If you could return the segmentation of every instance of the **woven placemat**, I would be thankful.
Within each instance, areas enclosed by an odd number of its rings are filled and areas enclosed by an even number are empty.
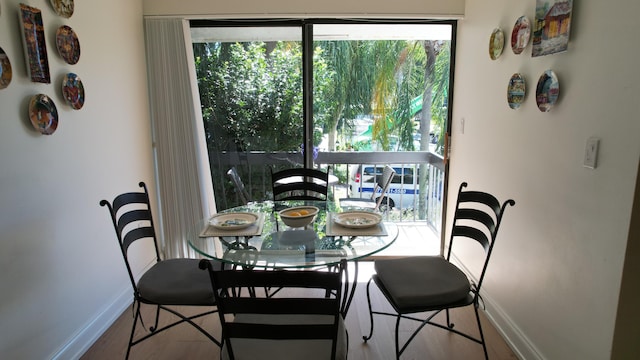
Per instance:
[[[240,236],[256,236],[261,235],[263,228],[265,217],[265,213],[258,213],[258,218],[255,223],[247,227],[242,229],[232,230],[223,230],[210,225],[208,221],[207,224],[201,232],[199,236],[202,237],[215,237],[213,236],[221,237],[225,236],[229,237]]]
[[[374,226],[365,228],[348,228],[335,223],[334,218],[335,213],[329,213],[327,218],[326,233],[327,236],[387,236],[388,234],[384,225],[382,222]]]

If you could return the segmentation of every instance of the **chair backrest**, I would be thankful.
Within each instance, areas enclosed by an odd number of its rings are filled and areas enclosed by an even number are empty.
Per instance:
[[[227,175],[229,176],[233,183],[237,194],[243,204],[247,204],[252,201],[251,197],[246,189],[244,184],[237,171],[235,166],[228,170]]]
[[[158,247],[146,184],[140,181],[139,186],[144,189],[144,192],[134,192],[124,193],[116,196],[112,202],[105,200],[101,200],[99,204],[102,206],[107,206],[110,214],[117,238],[128,272],[133,288],[137,293],[137,287],[128,257],[128,252],[129,246],[138,240],[145,239],[149,239],[153,241],[156,254],[156,261],[161,261]]]
[[[377,200],[375,209],[378,209],[383,201],[391,183],[393,178],[396,173],[394,169],[390,165],[385,165],[381,176],[376,180],[376,184],[373,191],[372,195],[372,199],[375,200],[379,189],[381,189],[381,193]]]
[[[328,173],[320,170],[307,168],[291,168],[272,173],[272,186],[274,201],[287,200],[319,200],[323,201],[327,200],[328,184]]]
[[[459,238],[467,238],[475,240],[483,246],[485,253],[485,257],[481,273],[476,284],[476,290],[479,291],[483,280],[505,209],[507,205],[514,206],[516,201],[510,199],[501,204],[494,196],[486,192],[474,191],[462,191],[468,184],[464,181],[460,186],[455,210],[453,224],[446,258],[450,261],[454,239]]]
[[[235,358],[231,339],[299,340],[320,339],[331,341],[331,359],[335,358],[340,318],[340,306],[342,294],[342,279],[346,263],[344,259],[334,271],[310,270],[291,271],[247,270],[228,270],[216,271],[212,269],[212,263],[204,258],[200,263],[200,268],[209,271],[219,313],[222,329],[222,339],[230,358]],[[280,294],[289,290],[291,297],[262,297],[249,294],[235,293],[234,289],[243,288],[283,288]],[[229,322],[228,315],[234,315],[234,320]],[[269,358],[269,354],[263,354],[265,358]]]

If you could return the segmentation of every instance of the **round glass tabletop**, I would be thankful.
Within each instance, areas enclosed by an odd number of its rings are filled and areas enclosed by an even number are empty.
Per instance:
[[[259,215],[256,221],[249,226],[238,229],[225,230],[212,225],[209,218],[204,219],[194,225],[188,235],[188,242],[191,248],[203,256],[230,264],[254,268],[309,268],[337,264],[343,259],[354,261],[370,256],[390,246],[398,237],[398,227],[392,222],[380,222],[364,228],[343,227],[333,221],[337,214],[332,202],[302,201],[291,201],[274,203],[269,201],[233,208],[220,212],[225,214],[242,213],[254,213]],[[305,228],[289,228],[279,218],[278,211],[284,208],[310,204],[320,208],[315,221]]]

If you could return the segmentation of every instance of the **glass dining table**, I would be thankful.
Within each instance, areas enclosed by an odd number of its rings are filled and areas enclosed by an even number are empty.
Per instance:
[[[187,236],[189,246],[202,256],[233,266],[248,269],[260,268],[271,269],[316,269],[339,264],[342,259],[354,264],[351,289],[348,284],[350,280],[346,278],[345,295],[348,299],[346,310],[351,301],[357,280],[358,260],[366,258],[389,247],[398,237],[398,226],[392,222],[382,221],[374,226],[363,228],[353,228],[340,226],[333,220],[342,212],[333,202],[303,201],[263,201],[228,209],[217,214],[245,213],[257,215],[257,221],[249,227],[236,230],[227,230],[212,226],[210,217],[203,219],[193,226]],[[302,205],[315,206],[320,209],[314,222],[304,228],[291,228],[283,223],[278,213],[281,209]]]

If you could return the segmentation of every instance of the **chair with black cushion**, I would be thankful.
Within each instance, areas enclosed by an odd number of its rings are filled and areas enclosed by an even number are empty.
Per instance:
[[[263,270],[230,270],[218,271],[214,270],[210,261],[203,259],[200,264],[200,268],[208,270],[219,311],[219,315],[222,326],[222,339],[221,359],[302,359],[306,360],[321,359],[346,359],[348,347],[347,333],[341,313],[343,271],[347,264],[344,259],[336,271],[292,270],[273,271]],[[231,290],[243,287],[283,287],[279,297],[234,296]]]
[[[241,202],[245,205],[252,201],[251,197],[246,189],[244,184],[242,180],[237,171],[236,167],[234,166],[227,171],[227,174],[232,181],[237,194]]]
[[[100,201],[100,206],[107,206],[113,223],[119,245],[133,290],[134,319],[126,355],[128,359],[131,347],[155,335],[184,322],[189,323],[217,345],[222,345],[219,341],[192,320],[217,312],[215,300],[208,275],[199,270],[199,260],[185,258],[161,260],[149,200],[147,188],[143,181],[138,184],[145,192],[134,192],[124,193],[116,196],[112,202],[105,200]],[[137,260],[129,256],[129,247],[139,241],[152,241],[155,251],[155,262],[136,282],[132,269],[132,261]],[[134,339],[138,318],[144,327],[141,312],[141,304],[148,304],[156,307],[154,324],[146,334]],[[194,306],[203,307],[203,311],[195,315],[186,317],[171,306]],[[158,321],[161,309],[178,317],[177,320],[158,329]]]
[[[393,259],[375,260],[375,273],[367,284],[367,298],[369,306],[371,329],[368,336],[362,336],[365,342],[371,338],[373,333],[373,314],[392,316],[396,318],[395,337],[395,345],[396,359],[400,356],[421,329],[428,324],[455,333],[482,345],[485,358],[489,359],[478,312],[480,304],[480,291],[504,212],[507,205],[514,206],[514,200],[508,200],[501,204],[493,195],[478,191],[462,191],[468,184],[463,182],[459,189],[451,235],[446,256],[415,256]],[[482,266],[476,281],[471,280],[458,266],[451,262],[454,239],[458,245],[463,240],[475,241],[481,246],[477,250],[481,252],[483,259],[477,264]],[[470,306],[474,307],[479,336],[475,337],[454,328],[449,316],[449,309]],[[376,284],[395,312],[374,311],[371,304],[370,289],[372,281]],[[400,323],[401,319],[422,322],[401,347],[399,342]],[[432,319],[444,309],[447,321],[443,324]],[[417,314],[427,312],[424,316]]]
[[[274,201],[289,200],[312,200],[327,201],[329,173],[320,170],[308,168],[291,168],[271,173],[272,186]]]
[[[359,198],[355,197],[341,198],[339,201],[341,207],[351,207],[368,208],[375,211],[380,209],[384,199],[388,198],[387,193],[396,172],[391,166],[385,165],[380,176],[376,175],[373,184],[373,188],[371,197]]]

